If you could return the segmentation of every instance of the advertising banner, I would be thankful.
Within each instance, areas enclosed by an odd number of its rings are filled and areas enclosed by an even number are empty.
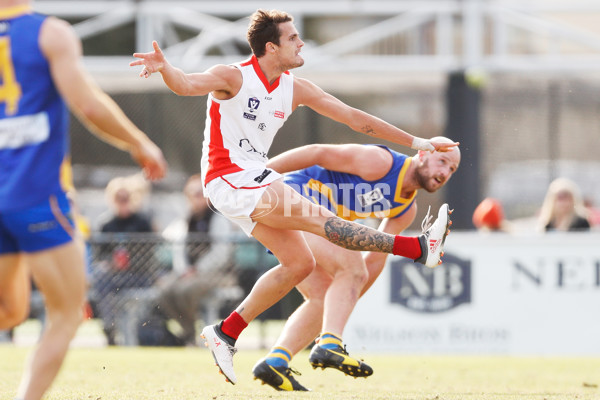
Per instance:
[[[527,355],[600,355],[600,233],[576,233],[521,236],[498,233],[490,234],[452,232],[447,240],[443,265],[430,269],[402,257],[390,256],[383,272],[373,286],[359,301],[344,332],[344,339],[352,352],[371,351],[417,353],[489,353]]]

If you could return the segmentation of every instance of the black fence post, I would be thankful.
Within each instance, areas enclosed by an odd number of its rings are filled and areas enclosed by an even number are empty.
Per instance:
[[[473,229],[472,216],[474,210],[481,199],[480,184],[480,106],[481,97],[479,88],[467,79],[465,71],[459,71],[449,74],[448,79],[448,85],[446,91],[446,106],[447,114],[445,136],[461,143],[460,147],[462,156],[460,167],[446,187],[446,202],[455,210],[452,216],[453,224],[452,229]]]

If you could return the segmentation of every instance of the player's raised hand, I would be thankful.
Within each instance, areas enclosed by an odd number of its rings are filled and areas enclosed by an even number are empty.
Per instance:
[[[459,146],[460,142],[455,142],[447,138],[443,137],[435,137],[431,139],[425,139],[414,136],[411,148],[416,150],[434,152],[434,151],[445,152],[451,151],[455,147]]]
[[[437,141],[434,139],[430,139],[429,141],[436,151],[443,152],[447,152],[452,150],[460,144],[459,142],[450,142],[452,143],[441,141]]]
[[[157,42],[153,41],[152,43],[154,50],[153,52],[143,53],[134,53],[133,56],[139,59],[134,61],[133,61],[128,65],[132,66],[143,65],[144,67],[138,76],[148,78],[152,73],[159,72],[164,66],[166,62],[166,59],[164,55]]]

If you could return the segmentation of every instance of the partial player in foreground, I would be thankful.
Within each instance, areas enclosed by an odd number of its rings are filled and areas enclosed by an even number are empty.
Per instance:
[[[21,323],[28,315],[31,277],[44,296],[47,319],[40,341],[31,355],[16,395],[18,400],[39,400],[48,389],[59,371],[72,339],[81,321],[86,290],[83,245],[77,234],[71,209],[64,188],[60,182],[61,168],[68,168],[68,106],[89,128],[117,147],[130,153],[151,180],[162,178],[166,172],[166,163],[159,148],[125,116],[115,103],[95,85],[83,67],[81,57],[81,44],[68,22],[34,13],[29,0],[0,0],[0,47],[3,80],[0,95],[0,255],[0,329],[8,329]]]
[[[324,206],[340,217],[349,220],[358,220],[366,218],[382,218],[379,231],[397,235],[411,225],[417,213],[416,196],[419,189],[432,193],[443,187],[459,167],[461,150],[457,147],[446,153],[420,151],[412,158],[383,146],[349,144],[344,145],[309,145],[283,153],[269,161],[268,166],[285,175],[285,181],[310,201]],[[357,299],[365,293],[382,271],[387,257],[385,253],[369,252],[364,255],[333,245],[322,237],[305,232],[304,236],[316,260],[316,269],[296,287],[304,297],[304,302],[288,319],[279,338],[269,354],[255,365],[253,373],[256,378],[278,390],[290,390],[303,391],[308,390],[294,378],[289,364],[293,356],[305,348],[318,336],[309,357],[310,364],[315,368],[335,368],[352,377],[368,377],[374,370],[364,362],[349,357],[342,340],[343,331]],[[447,227],[443,225],[447,211],[447,204],[440,208],[437,222],[428,231],[429,217],[422,222],[425,235],[436,230],[444,231]],[[441,137],[435,137],[438,141],[451,140]],[[426,260],[417,260],[431,266]],[[443,243],[429,242],[435,246]]]
[[[283,182],[282,175],[267,167],[267,155],[275,134],[295,109],[303,105],[327,117],[347,125],[358,132],[424,151],[449,151],[459,143],[418,138],[380,119],[345,104],[308,80],[295,77],[289,70],[303,65],[304,61],[300,55],[303,44],[290,16],[286,12],[257,10],[251,17],[247,38],[253,53],[250,59],[234,65],[217,65],[202,73],[185,73],[168,62],[157,43],[153,42],[154,52],[133,54],[139,59],[129,65],[144,65],[140,75],[146,78],[159,71],[167,86],[176,94],[190,96],[207,96],[207,114],[201,163],[205,191],[215,208],[272,251],[281,264],[261,276],[246,299],[221,324],[204,327],[203,334],[219,368],[233,385],[236,381],[233,363],[236,341],[249,322],[278,301],[312,272],[316,265],[314,257],[301,231],[310,232],[346,249],[398,254],[437,266],[441,247],[430,248],[417,237],[396,236],[341,219],[330,211],[307,200]],[[442,228],[431,239],[442,242],[445,232]],[[447,216],[438,224],[445,225]]]

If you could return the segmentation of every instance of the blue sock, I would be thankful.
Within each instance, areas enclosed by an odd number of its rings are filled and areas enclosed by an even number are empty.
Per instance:
[[[282,347],[274,347],[271,351],[266,358],[266,364],[276,367],[288,367],[288,364],[291,360],[292,356],[290,351]]]
[[[329,333],[323,333],[320,337],[318,345],[325,349],[334,349],[338,347],[342,347],[343,346],[341,338],[333,334]]]

